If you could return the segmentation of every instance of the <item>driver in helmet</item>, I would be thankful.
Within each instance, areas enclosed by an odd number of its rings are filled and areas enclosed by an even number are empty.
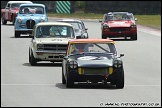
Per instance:
[[[86,44],[82,43],[77,43],[79,44],[74,44],[73,49],[73,53],[78,53],[85,52],[86,51],[87,53],[85,45],[86,47]]]

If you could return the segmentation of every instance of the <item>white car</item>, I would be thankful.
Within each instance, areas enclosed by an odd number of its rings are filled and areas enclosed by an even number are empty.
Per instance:
[[[87,27],[86,29],[84,22],[80,20],[74,19],[59,19],[61,20],[57,20],[57,22],[64,22],[72,24],[74,27],[76,36],[78,37],[76,38],[89,38],[87,30],[89,29]]]
[[[61,22],[41,22],[37,24],[36,24],[33,29],[32,34],[32,39],[30,43],[29,50],[29,61],[31,65],[35,65],[40,61],[60,62],[62,62],[64,55],[65,57],[66,49],[67,45],[69,40],[72,39],[76,38],[75,35],[74,29],[72,25],[67,23]]]

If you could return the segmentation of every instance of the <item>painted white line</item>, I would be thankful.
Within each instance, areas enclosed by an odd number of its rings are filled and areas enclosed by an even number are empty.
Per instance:
[[[144,86],[142,87],[149,86],[162,86],[160,85],[124,85],[127,86]]]
[[[137,25],[137,30],[143,32],[147,33],[158,36],[161,36],[161,30],[159,30],[152,28],[140,25]]]
[[[56,85],[54,84],[1,84],[1,86],[37,86],[35,85],[43,86]]]
[[[1,84],[1,86],[45,86],[54,85],[56,84]],[[149,86],[162,86],[160,85],[124,85],[127,86],[144,86],[142,87]]]

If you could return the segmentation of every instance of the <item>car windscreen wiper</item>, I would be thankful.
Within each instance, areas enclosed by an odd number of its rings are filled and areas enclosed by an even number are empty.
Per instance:
[[[80,55],[85,55],[85,52],[81,52],[81,53],[69,54],[68,56]]]

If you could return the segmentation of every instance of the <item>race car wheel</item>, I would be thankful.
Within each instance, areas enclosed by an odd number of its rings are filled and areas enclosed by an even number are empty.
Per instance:
[[[132,40],[137,40],[137,34],[133,35],[132,38],[131,36]]]
[[[124,70],[123,70],[121,75],[118,75],[118,77],[116,83],[116,88],[120,89],[124,88]]]
[[[31,63],[31,59],[30,52],[30,47],[29,49],[29,63]]]
[[[15,22],[15,18],[13,14],[12,16],[12,24],[13,26]]]
[[[20,36],[20,32],[16,31],[15,32],[15,38],[21,37]]]
[[[32,66],[35,66],[37,62],[34,56],[33,57],[33,52],[31,50],[31,55],[30,60],[31,58],[30,62]]]
[[[107,36],[106,36],[102,34],[102,39],[107,39]]]
[[[66,87],[69,88],[73,87],[74,83],[74,82],[70,80],[72,79],[70,79],[68,74],[66,74],[67,76],[66,83]]]
[[[63,66],[62,68],[62,84],[66,84],[66,82],[63,71]]]
[[[5,25],[7,24],[7,20],[4,19],[4,14],[2,17],[2,24]]]

